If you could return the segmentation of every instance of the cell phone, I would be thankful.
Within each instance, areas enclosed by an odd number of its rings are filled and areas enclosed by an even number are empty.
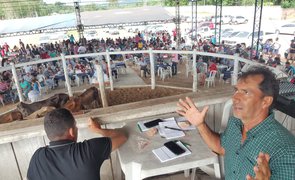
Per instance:
[[[172,152],[176,155],[179,155],[185,152],[185,150],[179,146],[176,142],[172,141],[171,141],[164,143],[164,147],[165,146]]]
[[[158,122],[163,122],[163,120],[161,119],[157,119],[155,120],[154,120],[144,123],[144,127],[145,126],[148,128],[150,128],[158,125],[160,123]]]

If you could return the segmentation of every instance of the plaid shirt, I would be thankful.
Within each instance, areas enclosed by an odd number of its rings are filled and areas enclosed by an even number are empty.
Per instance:
[[[243,125],[241,120],[233,117],[230,118],[225,132],[221,134],[221,144],[225,151],[225,180],[245,180],[247,173],[254,177],[255,175],[253,168],[256,164],[256,159],[260,151],[270,155],[270,160],[269,164],[271,171],[271,180],[295,180],[295,139],[293,135],[277,121],[274,118],[274,114],[272,113],[261,123],[249,131],[247,133],[247,138],[243,143],[241,142]]]

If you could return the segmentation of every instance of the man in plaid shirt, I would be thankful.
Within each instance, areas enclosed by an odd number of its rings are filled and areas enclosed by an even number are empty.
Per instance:
[[[217,134],[210,129],[205,122],[205,115],[208,110],[208,106],[201,111],[198,110],[190,98],[184,100],[180,99],[178,105],[181,109],[176,111],[181,115],[185,116],[191,123],[197,127],[203,139],[210,148],[217,153],[225,156],[225,180],[240,180],[244,179],[251,180],[295,180],[295,139],[293,135],[275,119],[272,109],[278,95],[279,87],[274,75],[269,69],[261,66],[251,68],[240,77],[236,86],[234,94],[232,97],[233,103],[233,110],[234,116],[229,119],[226,130],[221,134]]]

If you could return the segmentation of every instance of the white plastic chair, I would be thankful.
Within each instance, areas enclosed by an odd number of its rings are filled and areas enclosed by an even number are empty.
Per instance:
[[[191,61],[187,60],[186,63],[186,77],[188,78],[190,72],[191,74],[193,71],[193,61]]]
[[[43,96],[41,95],[45,93],[48,94],[48,89],[49,89],[47,85],[46,84],[42,87],[39,81],[37,81],[38,86],[39,90],[40,94],[39,92],[40,96]]]
[[[159,68],[160,70],[160,77],[162,80],[163,82],[166,77],[168,77],[166,78],[172,77],[172,68],[169,66],[168,65],[166,69],[165,69],[161,67]]]
[[[205,86],[207,82],[208,88],[209,88],[211,84],[214,88],[215,86],[215,78],[217,71],[210,71],[209,77],[205,79],[205,83],[204,86]]]

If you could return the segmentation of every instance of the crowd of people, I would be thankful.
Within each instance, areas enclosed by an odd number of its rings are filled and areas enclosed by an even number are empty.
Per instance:
[[[218,134],[212,131],[205,122],[205,117],[208,107],[200,111],[189,98],[179,100],[177,112],[195,125],[206,143],[214,152],[225,156],[225,175],[226,179],[294,179],[295,175],[294,146],[294,136],[275,120],[272,110],[273,104],[278,94],[278,85],[274,75],[267,68],[257,67],[245,71],[239,79],[232,98],[234,116],[229,119],[228,125],[224,133]],[[31,160],[28,172],[28,179],[100,179],[100,166],[110,156],[111,152],[126,142],[127,136],[119,131],[102,129],[98,123],[92,119],[89,120],[89,126],[91,130],[106,137],[87,140],[81,143],[77,142],[78,131],[75,119],[67,109],[56,109],[47,114],[44,119],[44,129],[50,141],[49,146],[43,147],[36,151]],[[10,48],[6,42],[1,48],[2,66],[7,66],[11,60],[17,63],[25,62],[31,59],[45,59],[60,56],[61,53],[67,54],[81,54],[106,51],[124,51],[138,49],[149,49],[174,50],[172,46],[173,40],[168,32],[162,32],[146,39],[140,32],[133,37],[112,39],[108,38],[96,39],[89,41],[84,45],[71,39],[58,43],[53,43],[41,46],[31,45],[26,45],[19,39],[19,47]],[[20,78],[20,83],[24,96],[32,101],[36,101],[30,98],[30,92],[40,94],[40,88],[46,85],[52,88],[59,85],[59,80],[64,80],[64,74],[60,62],[54,61],[49,63],[42,63],[30,66],[26,66],[19,70]],[[262,53],[259,57],[243,44],[236,45],[233,49],[222,43],[218,46],[207,40],[200,39],[191,47],[186,46],[183,40],[181,44],[181,49],[186,50],[196,49],[200,51],[225,54],[238,54],[242,57],[256,61],[274,67],[278,67],[282,64],[277,45],[271,50],[269,46],[261,47]],[[232,72],[233,62],[226,59],[203,56],[197,56],[197,73],[203,73],[201,83],[213,71],[218,71],[217,64],[223,64],[227,66],[223,76],[227,79],[226,72]],[[95,75],[95,71],[86,58],[67,60],[67,68],[70,78],[74,81],[79,73],[83,80]],[[173,76],[177,74],[177,67],[181,57],[177,54],[156,54],[155,57],[158,67],[171,66]],[[12,92],[13,87],[12,74],[8,71],[4,71],[1,75],[0,89],[4,94],[8,91]],[[146,77],[148,73],[149,54],[136,54],[142,71],[143,69]],[[94,60],[94,64],[101,63],[105,74],[108,72],[105,57],[100,57]],[[286,73],[295,74],[295,68],[291,62],[287,61],[284,66]],[[288,60],[294,60],[294,40],[292,40],[289,53]],[[123,58],[122,55],[111,55],[112,60]],[[7,58],[7,56],[15,56],[11,59]],[[126,55],[128,59],[132,56]],[[269,59],[264,60],[265,56]]]
[[[6,42],[1,47],[2,67],[9,66],[9,62],[20,63],[38,59],[44,59],[58,57],[62,53],[66,55],[71,55],[109,51],[126,51],[139,50],[151,48],[157,50],[175,50],[175,41],[168,31],[162,31],[155,33],[148,33],[144,34],[139,32],[133,37],[115,38],[116,39],[109,38],[93,39],[89,41],[84,40],[85,43],[76,42],[72,34],[68,40],[64,40],[60,42],[38,45],[26,44],[19,38],[19,46],[10,47]],[[200,37],[192,46],[188,46],[182,37],[180,45],[181,50],[190,50],[195,49],[198,51],[223,54],[238,54],[244,58],[253,60],[273,67],[282,66],[281,56],[278,52],[280,45],[277,38],[274,42],[268,40],[258,48],[261,51],[259,56],[243,43],[238,44],[234,47],[230,47],[224,44],[224,42],[217,46],[215,43]],[[59,86],[59,80],[65,80],[63,69],[61,65],[57,60],[50,63],[42,63],[23,68],[19,72],[19,76],[25,75],[24,78],[20,78],[21,82],[21,86],[25,98],[35,101],[31,97],[28,92],[32,91],[32,95],[40,94],[40,88],[46,86],[52,88]],[[223,78],[226,82],[230,78],[233,67],[233,62],[226,59],[206,56],[197,56],[197,70],[200,76],[200,84],[204,84],[204,80],[211,72],[217,64],[223,64],[228,67],[221,69],[221,73],[224,74]],[[74,82],[77,74],[84,81],[96,75],[93,65],[88,62],[95,58],[90,58],[69,59],[67,62],[69,78]],[[178,54],[155,54],[156,68],[156,73],[159,68],[164,68],[171,67],[172,75],[177,75],[177,69],[179,62],[182,62],[182,55]],[[110,56],[112,60],[133,59],[137,57],[140,70],[143,70],[145,78],[150,73],[149,66],[149,54],[141,54],[127,55],[123,58],[121,54]],[[290,64],[286,63],[287,68],[284,70],[292,76],[294,73],[293,68],[294,51],[295,47],[294,40],[292,40],[287,58],[287,60],[293,60]],[[1,82],[7,84],[8,89],[13,89],[14,84],[11,78],[11,71],[3,71],[1,77]],[[95,59],[102,65],[105,74],[109,77],[106,63],[106,59],[103,55]],[[117,78],[116,66],[113,63],[111,73]],[[208,68],[204,68],[202,63],[206,63]],[[4,90],[2,94],[4,94],[8,91]],[[12,94],[11,97],[17,97]],[[193,59],[190,55],[189,59]]]

